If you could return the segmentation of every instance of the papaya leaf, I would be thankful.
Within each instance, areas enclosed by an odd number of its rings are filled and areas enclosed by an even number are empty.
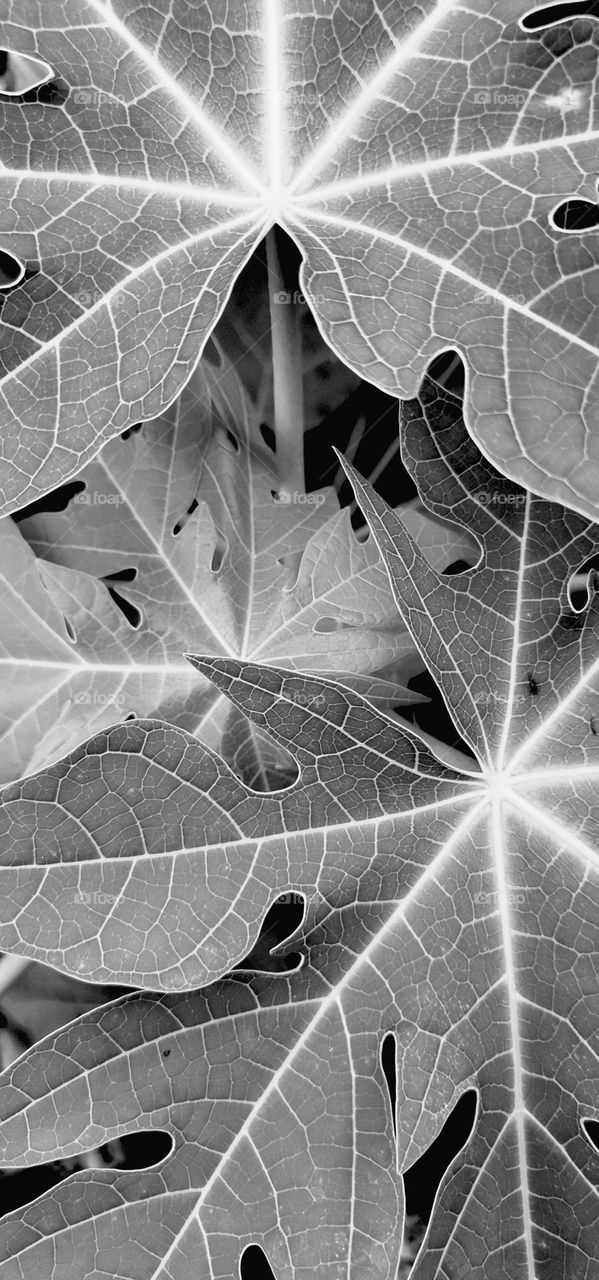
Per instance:
[[[222,350],[218,366],[203,362],[172,409],[127,438],[111,441],[83,471],[66,509],[0,522],[0,575],[4,590],[4,611],[0,631],[0,663],[2,719],[0,776],[5,783],[41,769],[100,730],[129,716],[161,718],[184,728],[221,753],[247,782],[262,789],[292,766],[287,753],[256,733],[206,679],[199,679],[182,656],[186,650],[279,664],[297,670],[317,670],[343,678],[382,705],[414,702],[417,696],[404,686],[411,673],[422,665],[394,603],[385,569],[373,540],[356,536],[333,488],[303,495],[289,505],[277,501],[273,456],[260,437],[256,410]],[[473,539],[408,503],[401,515],[435,566],[442,568],[456,558],[476,556]],[[393,680],[371,678],[393,666]]]
[[[327,342],[350,369],[397,397],[414,397],[429,362],[448,347],[460,351],[466,366],[466,420],[469,431],[504,474],[595,517],[599,477],[597,366],[597,127],[594,113],[599,37],[596,19],[578,13],[556,23],[551,5],[530,22],[530,0],[422,0],[416,5],[324,1],[244,0],[217,17],[209,0],[158,0],[148,7],[131,0],[22,0],[4,7],[2,37],[9,61],[0,91],[2,290],[0,412],[2,510],[10,513],[78,473],[108,440],[137,422],[157,418],[178,397],[226,303],[237,276],[261,239],[278,223],[292,236],[304,259],[299,285]]]
[[[183,731],[137,721],[93,739],[76,757],[3,793],[7,835],[2,878],[13,919],[3,932],[25,952],[60,943],[72,966],[121,978],[136,954],[136,980],[173,986],[200,978],[197,952],[216,983],[205,993],[133,994],[81,1020],[25,1054],[2,1077],[0,1142],[7,1168],[66,1157],[138,1129],[165,1130],[175,1146],[152,1170],[83,1172],[3,1221],[1,1277],[80,1280],[93,1274],[180,1278],[233,1276],[248,1245],[261,1246],[278,1280],[319,1275],[395,1280],[402,1238],[404,1174],[429,1147],[460,1097],[473,1088],[479,1098],[472,1135],[443,1176],[412,1280],[477,1274],[483,1280],[593,1275],[599,1266],[597,1122],[597,955],[599,951],[597,776],[598,608],[591,575],[586,609],[571,606],[567,582],[597,547],[597,528],[579,516],[507,484],[480,455],[464,430],[458,401],[429,382],[403,415],[404,454],[428,507],[474,529],[482,552],[476,568],[447,576],[433,569],[395,513],[353,472],[354,488],[388,568],[400,608],[480,768],[451,769],[355,693],[328,681],[217,657],[191,659],[241,710],[295,755],[298,781],[279,793],[253,794]],[[303,922],[275,953],[301,952],[292,972],[227,972],[279,893],[304,896]],[[116,895],[93,944],[94,894],[111,882]],[[390,1034],[395,1040],[394,1106],[381,1062],[382,1042]],[[75,872],[92,908],[67,918]],[[188,912],[202,902],[204,935],[195,953],[199,923]]]

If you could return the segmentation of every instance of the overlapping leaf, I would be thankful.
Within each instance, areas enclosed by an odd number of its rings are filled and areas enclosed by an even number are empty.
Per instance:
[[[150,913],[161,878],[159,843],[173,833],[175,805],[186,836],[205,822],[211,841],[203,905],[221,895],[202,953],[218,972],[238,959],[239,922],[245,915],[247,936],[273,894],[289,887],[307,897],[304,925],[292,944],[306,952],[303,969],[276,977],[257,973],[223,979],[206,994],[128,997],[37,1048],[4,1075],[2,1140],[5,1163],[18,1165],[90,1148],[107,1137],[148,1127],[172,1133],[175,1151],[152,1172],[81,1174],[4,1222],[2,1277],[79,1279],[94,1274],[186,1279],[235,1275],[241,1251],[252,1241],[262,1245],[278,1279],[396,1277],[403,1206],[402,1174],[426,1148],[465,1088],[477,1088],[480,1101],[471,1140],[444,1178],[413,1280],[444,1280],[466,1274],[490,1280],[593,1275],[599,1266],[596,1226],[599,1158],[583,1126],[597,1119],[597,998],[599,935],[597,824],[597,738],[591,723],[597,697],[598,601],[579,614],[568,604],[567,579],[597,544],[597,529],[573,514],[530,497],[494,475],[463,433],[456,404],[429,384],[405,425],[406,449],[427,502],[475,528],[483,550],[479,567],[453,578],[434,572],[393,513],[353,477],[393,581],[402,584],[402,607],[463,734],[476,750],[482,773],[457,776],[353,695],[327,683],[223,660],[196,660],[254,721],[287,745],[301,767],[298,782],[280,795],[252,796],[183,734],[137,723],[112,732],[107,755],[99,737],[76,759],[7,793],[4,814],[14,822],[2,882],[23,886],[37,789],[41,833],[35,846],[48,897],[56,852],[77,857],[83,882],[95,871],[90,827],[102,829],[104,859],[128,876],[142,821],[155,840],[137,888],[137,921],[145,909],[149,947],[139,956],[140,968],[161,941]],[[381,1041],[388,1032],[396,1039],[396,1134],[380,1060]],[[179,853],[187,874],[174,885],[179,918],[197,891],[193,859]],[[160,901],[163,956],[176,937],[164,898]],[[325,699],[317,713],[297,691]],[[37,940],[49,926],[39,909]]]
[[[598,137],[595,104],[598,25],[586,17],[526,24],[531,0],[423,0],[417,5],[311,0],[299,8],[286,0],[245,0],[216,15],[209,1],[161,0],[149,7],[132,0],[20,0],[18,7],[3,0],[2,42],[22,68],[25,58],[37,59],[39,81],[55,76],[36,93],[16,95],[14,76],[2,100],[0,248],[22,263],[21,279],[5,298],[1,325],[2,491],[7,512],[81,470],[107,440],[134,422],[157,417],[178,396],[225,304],[236,276],[261,237],[277,221],[293,235],[304,256],[301,285],[326,340],[352,369],[395,395],[415,395],[428,361],[450,345],[459,348],[467,363],[466,419],[469,429],[502,471],[587,513],[596,513],[599,464],[596,316],[598,234],[564,230],[559,207],[575,198],[595,205]]]
[[[5,783],[46,766],[95,732],[130,715],[153,715],[183,727],[220,751],[249,783],[263,787],[272,771],[289,765],[288,756],[257,736],[210,684],[193,673],[184,657],[185,650],[279,663],[292,669],[320,670],[350,679],[364,692],[409,703],[415,696],[396,682],[404,670],[404,683],[414,669],[414,646],[395,608],[387,577],[376,546],[353,535],[348,510],[340,510],[334,488],[303,496],[287,506],[277,501],[272,456],[259,435],[256,413],[232,367],[221,351],[219,367],[203,362],[175,407],[140,433],[110,443],[81,475],[81,488],[63,512],[44,512],[15,524],[8,518],[0,524],[3,615],[0,627],[3,726],[0,775]],[[414,505],[406,505],[401,514],[437,568],[472,554],[473,540],[432,519]],[[394,682],[364,678],[393,664]],[[115,592],[129,613],[122,612],[110,591]]]

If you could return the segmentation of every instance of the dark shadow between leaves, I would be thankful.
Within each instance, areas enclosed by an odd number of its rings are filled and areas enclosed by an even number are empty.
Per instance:
[[[426,376],[442,388],[463,399],[465,385],[465,367],[460,355],[454,348],[448,348],[433,359],[427,368]]]
[[[84,492],[86,488],[85,482],[78,480],[68,482],[44,495],[39,499],[15,512],[12,517],[17,524],[29,518],[45,512],[61,512],[65,511],[74,497]]]
[[[141,431],[144,424],[142,423],[136,423],[131,426],[123,431],[120,435],[120,439],[125,440]]]
[[[448,711],[440,689],[428,671],[424,671],[408,679],[407,685],[409,689],[424,695],[429,700],[423,703],[398,706],[397,710],[403,718],[445,744],[462,752],[471,758],[474,764],[478,769],[478,762],[470,746],[457,732],[453,721]]]
[[[61,1161],[55,1161],[23,1169],[0,1169],[0,1190],[3,1214],[24,1207],[80,1171],[84,1156]],[[174,1137],[163,1130],[144,1130],[112,1141],[96,1150],[101,1162],[97,1171],[101,1174],[102,1168],[132,1171],[155,1168],[171,1155],[174,1145]]]

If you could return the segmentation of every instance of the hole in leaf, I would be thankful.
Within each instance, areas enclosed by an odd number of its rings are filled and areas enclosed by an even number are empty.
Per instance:
[[[406,1214],[418,1214],[421,1219],[428,1221],[440,1183],[450,1165],[469,1140],[474,1126],[477,1103],[477,1091],[471,1088],[463,1094],[446,1121],[437,1137],[428,1149],[403,1175],[406,1200]]]
[[[138,572],[137,568],[131,567],[126,569],[120,570],[110,574],[104,575],[104,581],[108,583],[115,582],[129,582],[133,581],[137,578]]]
[[[0,289],[5,290],[9,289],[21,282],[25,274],[25,268],[23,263],[13,255],[5,251],[0,250]]]
[[[270,954],[273,949],[280,946],[295,933],[301,924],[305,913],[305,897],[300,893],[290,892],[280,896],[269,909],[262,923],[259,936],[250,953],[236,968],[240,970],[276,973],[287,973],[300,967],[303,961],[302,953],[294,952],[279,956]]]
[[[568,597],[571,608],[577,613],[583,612],[589,605],[593,589],[597,589],[597,578],[591,577],[590,589],[587,581],[589,574],[599,573],[599,554],[596,553],[581,564],[568,581]]]
[[[559,2],[543,6],[530,12],[521,19],[519,25],[525,31],[535,31],[552,26],[578,16],[599,16],[599,6],[596,0],[570,0],[566,2]]]
[[[258,1245],[252,1244],[245,1249],[241,1257],[239,1267],[239,1274],[240,1280],[277,1280],[275,1275],[262,1248]]]
[[[137,629],[141,625],[142,616],[139,609],[113,589],[108,588],[110,596],[130,625],[133,629]]]
[[[218,527],[215,528],[216,536],[216,541],[210,565],[210,571],[214,574],[218,574],[223,567],[229,548],[227,540]]]
[[[118,1140],[119,1152],[118,1167],[129,1170],[139,1170],[153,1167],[170,1155],[174,1148],[174,1139],[172,1135],[162,1130],[147,1130],[123,1136]]]
[[[586,1119],[583,1119],[581,1123],[585,1136],[594,1148],[599,1152],[599,1122]]]
[[[142,615],[138,608],[124,597],[110,584],[114,582],[131,582],[137,577],[137,568],[128,568],[109,575],[104,575],[103,579],[111,598],[132,628],[136,629],[141,625]]]
[[[70,1175],[81,1168],[79,1160],[75,1158],[62,1161],[57,1161],[22,1170],[0,1170],[0,1185],[3,1213],[24,1206],[63,1181]],[[172,1151],[174,1144],[172,1136],[162,1130],[146,1131],[110,1141],[99,1149],[99,1153],[106,1168],[120,1168],[131,1170],[150,1168],[160,1162]]]
[[[391,1031],[385,1035],[381,1047],[381,1064],[389,1094],[394,1134],[397,1138],[396,1115],[397,1091],[396,1064],[396,1037]]]
[[[0,53],[0,95],[8,97],[20,97],[48,82],[54,78],[54,73],[47,63],[29,55],[2,49]]]
[[[0,1171],[0,1189],[2,1197],[2,1210],[3,1214],[27,1205],[57,1185],[74,1171],[74,1166],[68,1168],[60,1162],[52,1163],[32,1168]]]
[[[456,576],[472,569],[472,565],[460,559],[450,563],[443,571],[443,574],[449,576]]]
[[[269,449],[274,453],[275,451],[275,437],[273,429],[265,423],[261,423],[259,429],[262,438]]]
[[[537,697],[539,693],[539,685],[537,680],[534,675],[534,673],[530,672],[527,677],[529,693],[530,693],[531,697]]]
[[[183,516],[175,524],[172,530],[173,536],[177,536],[184,529],[190,518],[198,507],[198,500],[194,498]]]
[[[556,208],[553,212],[551,220],[558,229],[569,233],[581,233],[599,228],[599,204],[584,199],[569,200]]]

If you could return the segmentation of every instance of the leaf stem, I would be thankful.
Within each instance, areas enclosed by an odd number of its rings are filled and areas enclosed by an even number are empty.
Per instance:
[[[304,428],[301,319],[297,291],[288,290],[277,240],[277,227],[272,227],[267,236],[267,259],[273,362],[274,424],[276,447],[276,464],[280,492],[292,497],[305,492],[304,455]]]

